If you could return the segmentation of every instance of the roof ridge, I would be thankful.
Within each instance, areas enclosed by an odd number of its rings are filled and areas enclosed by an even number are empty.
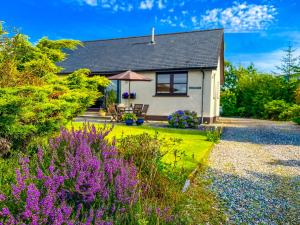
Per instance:
[[[187,31],[179,32],[169,33],[159,34],[155,34],[155,36],[164,36],[180,34],[191,33],[204,32],[211,31],[215,31],[220,30],[224,31],[224,28],[216,28],[214,29],[197,30]],[[131,39],[145,37],[151,37],[151,35],[142,35],[140,36],[136,36],[122,37],[116,38],[102,39],[90,40],[80,41],[83,42],[92,42],[105,41],[118,40]]]

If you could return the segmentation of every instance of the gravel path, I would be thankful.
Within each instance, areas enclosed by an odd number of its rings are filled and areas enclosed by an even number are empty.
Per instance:
[[[289,123],[275,122],[246,119],[221,119],[224,127],[221,142],[215,146],[210,156],[208,175],[212,180],[211,188],[217,195],[224,205],[228,219],[228,224],[300,224],[300,127]]]

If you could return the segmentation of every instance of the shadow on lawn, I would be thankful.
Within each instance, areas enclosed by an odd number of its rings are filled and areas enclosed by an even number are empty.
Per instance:
[[[214,170],[210,168],[210,174],[214,174],[214,178],[212,180],[211,188],[221,201],[225,208],[229,216],[229,224],[297,224],[300,220],[300,214],[298,213],[300,209],[298,202],[300,198],[300,191],[299,186],[300,180],[300,176],[288,177],[277,175],[272,175],[247,171],[248,175],[246,177],[238,176],[233,173],[224,173],[224,171]]]
[[[275,127],[225,127],[221,138],[222,140],[231,141],[244,142],[248,142],[256,144],[260,144],[281,145],[289,145],[300,146],[300,131],[295,129],[287,130],[279,129]]]

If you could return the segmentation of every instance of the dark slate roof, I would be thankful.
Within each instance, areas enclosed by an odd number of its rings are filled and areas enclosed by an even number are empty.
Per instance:
[[[223,38],[223,29],[211,30],[155,35],[155,44],[150,44],[151,36],[147,36],[123,38],[105,40],[83,41],[84,46],[72,51],[67,51],[68,55],[67,59],[58,64],[64,68],[63,73],[69,73],[80,68],[88,68],[93,72],[106,73],[130,70],[137,71],[164,70],[171,69],[212,68],[216,68],[221,51],[221,47]]]

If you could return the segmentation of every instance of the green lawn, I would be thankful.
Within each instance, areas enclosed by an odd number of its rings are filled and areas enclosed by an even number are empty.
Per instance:
[[[135,126],[115,125],[114,129],[109,136],[118,138],[122,136],[139,134],[146,132],[153,135],[158,131],[159,137],[172,138],[179,138],[183,141],[176,147],[180,150],[184,151],[185,155],[178,163],[177,166],[182,167],[187,170],[190,171],[197,167],[198,164],[206,157],[210,150],[213,144],[212,142],[206,141],[206,137],[204,132],[200,131],[192,130],[188,130],[169,128],[156,128],[145,125],[140,127]],[[164,156],[164,161],[170,163],[174,160],[174,155],[171,153]],[[70,123],[69,127],[74,126],[76,129],[82,127],[83,123],[75,122],[71,124]],[[104,125],[98,124],[96,126],[102,126]]]

